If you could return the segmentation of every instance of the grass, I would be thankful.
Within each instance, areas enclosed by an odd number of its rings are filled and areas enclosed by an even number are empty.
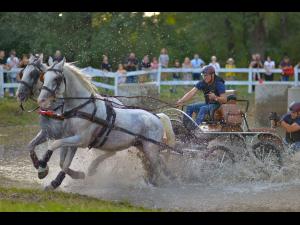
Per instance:
[[[3,98],[0,98],[0,126],[10,126],[21,125],[38,124],[38,114],[35,112],[30,113],[26,112],[22,112],[16,99],[17,98],[11,97],[7,97]],[[30,110],[36,107],[38,103],[36,103],[31,100],[30,100],[24,104],[23,105],[25,109],[26,110]]]
[[[3,212],[155,212],[161,210],[154,210],[141,207],[137,207],[133,206],[126,201],[120,202],[112,202],[101,200],[94,198],[82,195],[77,194],[67,193],[57,191],[53,192],[47,192],[40,190],[34,189],[30,189],[10,188],[0,187],[0,211]]]

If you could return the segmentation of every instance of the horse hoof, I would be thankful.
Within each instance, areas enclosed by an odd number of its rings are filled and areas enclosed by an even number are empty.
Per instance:
[[[51,185],[47,185],[44,189],[44,191],[53,191],[55,188],[50,184]]]
[[[38,178],[41,179],[45,178],[48,174],[49,170],[49,168],[47,164],[46,168],[43,168],[39,167],[38,172]]]

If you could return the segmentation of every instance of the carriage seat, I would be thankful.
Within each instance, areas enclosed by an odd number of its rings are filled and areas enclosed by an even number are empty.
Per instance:
[[[227,103],[223,104],[215,111],[214,116],[214,120],[217,121],[221,121],[225,123],[226,125],[233,126],[241,125],[242,123],[242,114],[236,102],[237,99],[235,95],[229,95],[227,98]]]

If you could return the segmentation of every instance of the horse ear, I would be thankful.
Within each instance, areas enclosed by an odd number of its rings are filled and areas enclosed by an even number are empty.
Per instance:
[[[34,58],[33,54],[30,54],[29,62],[32,63],[33,62],[35,57]]]
[[[39,57],[40,62],[43,63],[43,53],[41,53]]]
[[[54,66],[58,69],[62,70],[65,62],[65,57],[62,61],[55,65],[57,66]]]
[[[42,53],[39,55],[39,59],[38,57],[37,63],[42,64],[43,62],[43,54]]]
[[[50,55],[48,62],[48,65],[51,66],[53,65],[53,59]]]

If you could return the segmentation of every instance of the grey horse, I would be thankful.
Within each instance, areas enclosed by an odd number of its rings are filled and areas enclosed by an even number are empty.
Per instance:
[[[18,88],[17,93],[17,97],[18,101],[22,103],[27,101],[28,97],[36,97],[40,94],[40,89],[42,86],[42,78],[44,73],[47,69],[47,65],[43,64],[43,53],[39,56],[30,55],[29,63],[22,72],[22,79]],[[63,122],[60,120],[50,118],[46,116],[41,115],[39,116],[41,129],[38,133],[35,138],[32,139],[27,147],[30,153],[31,158],[34,166],[37,170],[39,167],[39,160],[35,152],[35,147],[40,144],[44,143],[48,139],[56,139],[61,138],[63,134],[62,130]],[[60,168],[67,168],[66,172],[71,178],[76,179],[85,179],[85,174],[80,171],[76,171],[69,168],[70,164],[66,163],[72,160],[76,152],[77,147],[62,147],[60,153]],[[105,154],[107,155],[100,156],[94,160],[89,168],[89,175],[92,175],[95,171],[95,169],[100,162],[107,158],[111,156],[111,154]],[[63,100],[57,100],[51,103],[50,109],[57,113],[62,113]],[[40,179],[44,178],[48,174],[48,170],[38,173]],[[111,100],[117,103],[115,104],[122,105],[120,101],[116,99]]]
[[[174,136],[168,140],[175,140],[170,119],[164,114],[163,118],[169,121],[163,123],[159,117],[143,110],[137,109],[133,109],[107,108],[104,101],[94,101],[83,99],[70,99],[65,101],[64,110],[65,119],[63,127],[64,137],[55,141],[50,145],[39,166],[39,170],[46,170],[48,162],[54,150],[63,147],[88,147],[95,139],[92,138],[97,130],[101,130],[105,127],[110,127],[108,134],[100,136],[100,138],[93,147],[110,153],[126,149],[131,146],[135,146],[144,153],[148,163],[147,167],[149,182],[153,184],[157,184],[158,178],[169,178],[170,174],[160,156],[159,151],[162,148],[156,143],[163,143],[164,131],[171,133],[166,136]],[[76,67],[65,63],[65,59],[59,63],[54,64],[44,75],[44,84],[38,98],[38,103],[40,107],[46,109],[50,107],[52,101],[62,94],[66,98],[77,97],[77,96],[89,98],[97,93],[95,88],[82,72]],[[55,189],[60,185],[65,177],[66,172],[64,166],[61,171],[46,189]],[[166,144],[174,146],[175,142]],[[100,124],[94,121],[103,121]],[[75,116],[66,117],[71,114]],[[106,119],[114,117],[109,121]],[[112,123],[107,123],[110,121],[115,121]],[[164,124],[169,127],[164,128]],[[114,113],[114,116],[109,115]]]

